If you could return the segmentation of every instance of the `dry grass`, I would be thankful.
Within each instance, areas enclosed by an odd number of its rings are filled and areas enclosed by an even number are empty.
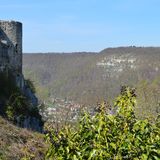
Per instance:
[[[27,158],[35,160],[39,160],[44,159],[44,155],[46,151],[47,147],[47,146],[44,139],[44,135],[34,132],[26,130],[26,129],[19,128],[13,125],[7,121],[0,117],[0,160],[17,160],[28,157]]]

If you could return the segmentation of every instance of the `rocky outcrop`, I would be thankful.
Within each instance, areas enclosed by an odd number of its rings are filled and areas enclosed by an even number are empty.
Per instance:
[[[24,128],[31,129],[29,130],[37,131],[42,133],[43,131],[43,123],[41,119],[42,118],[39,118],[31,116],[27,116],[23,117],[23,120],[19,115],[16,119],[17,123],[16,122],[17,126]]]

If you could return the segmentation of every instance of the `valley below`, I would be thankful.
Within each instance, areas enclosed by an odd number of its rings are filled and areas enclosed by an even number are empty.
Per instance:
[[[131,86],[136,88],[136,93],[138,98],[138,103],[141,107],[136,109],[138,116],[143,117],[147,116],[149,114],[154,117],[154,115],[158,115],[159,111],[160,110],[158,104],[159,104],[159,97],[160,96],[160,48],[157,47],[135,47],[131,46],[131,47],[108,48],[97,53],[80,52],[80,53],[36,53],[36,54],[24,54],[23,56],[23,71],[24,71],[25,78],[32,80],[36,88],[36,92],[41,103],[45,102],[48,109],[46,110],[46,112],[56,110],[58,104],[60,107],[58,107],[62,115],[62,109],[60,109],[62,106],[63,112],[66,107],[65,103],[72,101],[72,104],[75,104],[75,106],[87,106],[87,108],[92,109],[95,108],[97,104],[105,101],[112,104],[113,100],[120,92],[121,86]],[[64,105],[59,105],[58,103],[57,105],[52,105],[52,103],[54,98],[56,102],[56,99],[62,99],[59,102],[64,102]],[[70,108],[71,111],[73,107]]]

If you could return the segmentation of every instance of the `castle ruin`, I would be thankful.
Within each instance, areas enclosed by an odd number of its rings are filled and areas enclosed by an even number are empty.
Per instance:
[[[14,76],[16,83],[17,86],[22,89],[24,84],[22,70],[22,23],[14,21],[4,21],[0,20],[0,72],[8,72],[8,70],[10,70]]]
[[[0,114],[4,115],[3,114],[6,102],[10,95],[8,95],[8,94],[13,92],[12,88],[8,88],[7,93],[6,95],[6,87],[10,86],[9,82],[10,83],[16,88],[17,87],[29,102],[28,107],[29,107],[28,112],[26,111],[23,116],[21,115],[15,115],[15,122],[18,126],[42,132],[43,128],[43,122],[39,113],[34,110],[38,104],[38,100],[34,93],[25,79],[24,79],[22,71],[22,23],[14,21],[4,21],[0,20],[0,88],[1,92],[0,97]],[[34,113],[35,115],[32,114]]]
[[[31,104],[36,105],[38,104],[38,101],[35,95],[34,94],[25,82],[22,71],[22,23],[15,21],[6,21],[0,20],[0,72],[13,75],[12,76],[12,78],[15,84],[29,100],[30,100]]]

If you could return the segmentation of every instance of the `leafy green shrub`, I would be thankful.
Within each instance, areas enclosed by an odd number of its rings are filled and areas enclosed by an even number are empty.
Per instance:
[[[10,120],[14,120],[15,117],[19,115],[27,115],[29,111],[29,104],[26,98],[27,97],[25,97],[19,92],[12,94],[9,99],[7,105],[6,103],[5,112],[6,114],[8,119]]]
[[[46,134],[46,139],[50,146],[46,154],[46,158],[48,159],[63,160],[61,159],[70,160],[82,160],[86,159],[91,160],[116,159],[119,160],[124,159],[133,160],[131,159],[137,160],[139,159],[146,160],[144,159],[157,160],[160,158],[160,128],[156,124],[152,124],[147,120],[138,120],[135,116],[134,112],[134,108],[136,104],[136,96],[134,90],[124,86],[120,95],[115,102],[115,107],[117,108],[117,112],[114,114],[107,114],[105,111],[104,104],[102,104],[98,112],[93,116],[87,113],[84,113],[76,129],[69,126],[64,128],[58,132],[52,129]]]
[[[21,92],[17,92],[17,93],[12,94],[9,99],[5,107],[5,114],[8,119],[9,120],[16,124],[19,123],[17,124],[23,127],[23,125],[22,125],[25,119],[25,118],[29,117],[33,117],[39,119],[40,121],[39,125],[42,126],[43,126],[43,123],[41,115],[39,114],[39,110],[37,106],[34,106],[30,104],[28,100]]]

